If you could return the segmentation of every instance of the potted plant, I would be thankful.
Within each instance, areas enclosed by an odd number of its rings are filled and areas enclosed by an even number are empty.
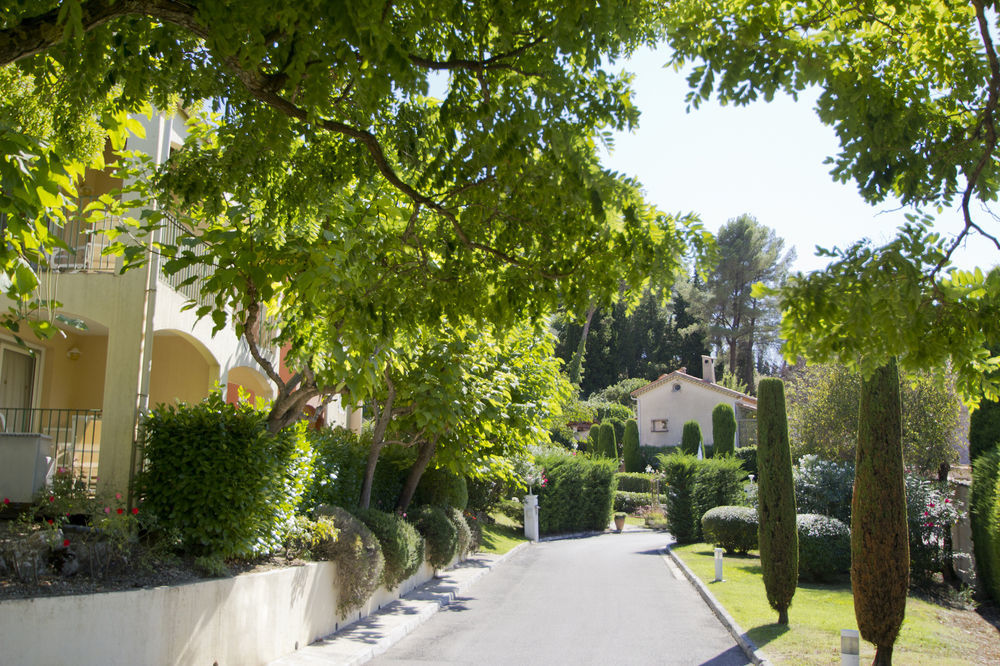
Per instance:
[[[614,515],[614,521],[617,532],[622,532],[625,524],[627,514],[624,512],[616,512]]]

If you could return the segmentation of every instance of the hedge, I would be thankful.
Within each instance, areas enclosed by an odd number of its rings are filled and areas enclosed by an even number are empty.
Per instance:
[[[680,447],[683,452],[687,454],[696,456],[703,442],[703,438],[699,424],[696,420],[691,420],[683,423],[682,436]]]
[[[382,581],[388,589],[394,589],[403,581],[415,574],[424,560],[425,552],[424,540],[411,523],[407,522],[402,516],[373,509],[357,511],[356,517],[377,536],[384,557],[385,565],[382,575]]]
[[[645,469],[639,449],[639,435],[637,422],[633,419],[631,419],[626,422],[623,439],[623,456],[626,472],[638,473]]]
[[[455,527],[457,539],[456,555],[459,560],[464,560],[472,550],[473,542],[472,532],[462,512],[454,507],[447,507],[445,510],[446,515]]]
[[[799,557],[798,562],[800,579],[818,582],[829,582],[850,570],[851,560],[851,552],[850,529],[846,524],[835,518],[818,514],[798,514],[796,520],[798,536]]]
[[[652,481],[653,475],[644,473],[633,473],[625,472],[616,474],[617,486],[618,491],[622,491],[644,493],[652,493]]]
[[[732,455],[735,448],[735,437],[737,426],[734,409],[729,403],[718,403],[712,411],[713,441],[714,447],[720,457],[726,455]]]
[[[617,461],[599,458],[593,459],[561,453],[552,453],[536,457],[536,464],[546,469],[548,484],[538,491],[540,532],[544,534],[552,534],[606,529],[611,518],[614,496]]]
[[[700,516],[696,518],[694,514],[692,497],[696,467],[699,461],[695,456],[687,454],[660,455],[660,462],[667,486],[666,491],[666,508],[668,527],[670,532],[678,542],[683,543],[694,541],[697,530],[694,523]]]
[[[615,492],[613,511],[622,511],[630,514],[635,512],[640,507],[653,505],[653,497],[651,493],[629,492],[620,490]]]
[[[729,456],[720,458],[707,458],[696,463],[692,493],[692,517],[695,522],[695,538],[701,538],[701,517],[709,510],[715,507],[738,504],[743,495],[743,471],[739,461]]]
[[[426,552],[428,562],[436,569],[444,568],[453,560],[458,552],[459,544],[459,535],[455,524],[441,507],[423,505],[412,509],[407,514],[407,519],[411,522],[426,541]]]
[[[724,548],[727,552],[744,554],[753,549],[757,549],[758,527],[757,513],[753,508],[741,506],[726,505],[715,507],[705,512],[701,519],[702,528],[706,542]]]
[[[213,393],[200,404],[157,407],[142,421],[144,469],[135,482],[145,512],[154,517],[158,527],[178,535],[182,551],[197,556],[218,559],[255,556],[278,550],[292,525],[298,504],[311,477],[312,453],[302,427],[291,428],[274,437],[266,429],[266,413],[246,404],[228,405],[218,393]]]
[[[1000,492],[1000,445],[979,454],[972,464],[973,474],[970,498],[971,525],[977,573],[984,589],[996,601],[1000,602]]]
[[[337,540],[328,540],[313,548],[313,552],[321,558],[333,561],[337,564],[338,610],[342,617],[354,609],[360,608],[375,591],[382,578],[384,559],[379,541],[371,530],[342,507],[324,506],[316,507],[315,516],[330,516],[338,530]]]
[[[441,468],[427,468],[421,476],[412,501],[418,505],[422,504],[456,508],[460,511],[464,511],[468,507],[469,497],[468,486],[465,478],[447,469]]]
[[[752,475],[756,478],[760,478],[757,463],[757,446],[738,447],[734,452],[734,457],[740,461],[744,470],[748,476]]]
[[[331,429],[309,430],[307,434],[315,454],[313,477],[306,490],[302,505],[306,511],[321,504],[354,508],[358,506],[363,478],[369,452],[370,435],[359,435],[340,427]],[[389,512],[395,509],[407,473],[414,459],[413,451],[402,447],[388,446],[383,448],[376,467],[369,507]]]

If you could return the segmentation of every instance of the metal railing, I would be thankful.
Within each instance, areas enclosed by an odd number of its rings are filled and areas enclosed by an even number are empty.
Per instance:
[[[203,264],[193,264],[171,275],[167,274],[161,270],[161,275],[164,281],[176,291],[200,306],[209,304],[208,300],[203,297],[201,291],[203,283],[212,273],[212,268]],[[179,247],[178,254],[183,250],[191,251],[198,257],[204,256],[208,254],[207,246],[202,243],[188,244],[181,245],[180,240],[186,237],[193,237],[191,230],[170,216],[165,214],[163,227],[161,231],[160,242],[164,244]]]
[[[5,433],[41,433],[51,437],[54,452],[53,471],[57,468],[71,469],[74,478],[82,480],[90,490],[96,485],[102,426],[102,410],[70,409],[0,407],[0,426]]]
[[[61,239],[70,249],[55,248],[49,256],[49,267],[53,270],[69,272],[73,271],[90,272],[116,272],[116,257],[112,255],[104,256],[103,252],[112,242],[106,232],[114,229],[122,220],[117,216],[110,216],[94,221],[78,217],[69,218],[64,225],[50,224],[49,233]],[[80,202],[81,211],[88,203],[85,199]]]

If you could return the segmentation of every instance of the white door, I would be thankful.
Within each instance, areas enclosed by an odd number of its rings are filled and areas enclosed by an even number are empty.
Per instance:
[[[0,359],[0,412],[4,417],[4,430],[8,432],[30,432],[30,414],[29,409],[33,406],[36,360],[33,355],[10,347],[4,347]]]

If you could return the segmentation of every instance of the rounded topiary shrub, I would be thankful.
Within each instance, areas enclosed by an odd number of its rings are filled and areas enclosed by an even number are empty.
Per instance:
[[[455,526],[458,541],[457,550],[457,555],[460,560],[465,558],[471,551],[473,546],[473,538],[472,531],[462,511],[450,506],[446,511],[449,518]]]
[[[752,508],[741,506],[718,506],[705,512],[701,520],[704,538],[708,542],[725,549],[727,553],[737,553],[744,554],[758,546],[758,520],[756,511]]]
[[[419,483],[414,494],[413,503],[420,505],[430,505],[444,507],[454,507],[462,511],[466,509],[469,501],[469,494],[466,478],[441,467],[440,469],[428,469],[421,475]]]
[[[417,572],[425,557],[424,541],[413,525],[397,514],[388,513],[373,509],[357,511],[357,516],[375,535],[379,540],[385,561],[385,565],[382,576],[382,583],[389,589],[394,589],[402,582]]]
[[[850,528],[838,519],[818,514],[798,514],[797,521],[799,552],[799,574],[803,579],[821,582],[827,582],[850,570],[851,562]]]
[[[459,543],[458,531],[455,525],[442,508],[431,506],[420,506],[408,511],[407,519],[414,524],[417,530],[426,540],[426,551],[428,562],[436,569],[442,568],[448,565],[456,555]]]
[[[359,608],[372,596],[381,581],[384,567],[384,558],[378,539],[367,526],[344,509],[336,506],[320,505],[314,512],[316,517],[329,516],[338,530],[337,539],[324,539],[312,549],[317,557],[337,563],[338,599],[338,611],[342,616],[355,609]]]

